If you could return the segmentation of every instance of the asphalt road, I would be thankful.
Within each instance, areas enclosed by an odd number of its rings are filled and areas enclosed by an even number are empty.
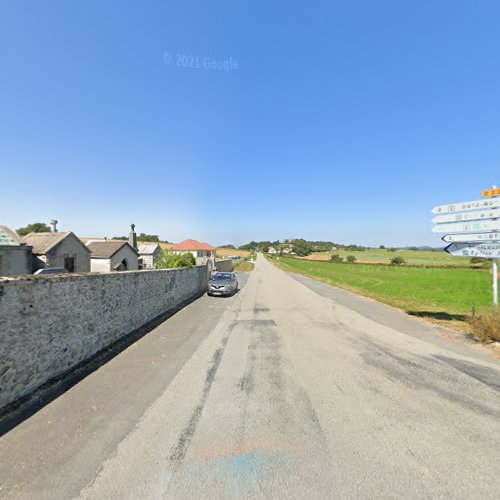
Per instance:
[[[431,328],[392,309],[303,278],[289,276],[259,257],[256,268],[247,278],[241,275],[242,291],[230,298],[201,297],[0,438],[0,498],[52,499],[233,498],[500,498],[500,364],[485,354],[442,337]]]

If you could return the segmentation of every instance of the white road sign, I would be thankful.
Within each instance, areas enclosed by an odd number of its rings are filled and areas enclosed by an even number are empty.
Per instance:
[[[445,248],[445,251],[454,256],[465,257],[473,257],[493,259],[500,258],[500,242],[495,243],[452,243]]]
[[[498,286],[497,261],[500,257],[500,189],[493,185],[493,188],[482,192],[483,199],[433,207],[432,213],[438,215],[432,219],[436,225],[432,228],[433,233],[444,234],[442,240],[451,243],[444,249],[453,256],[462,256],[492,259],[492,280],[493,302],[494,306],[498,307]]]
[[[446,235],[442,237],[442,240],[449,243],[456,242],[481,242],[496,241],[500,241],[500,233],[466,233],[464,234],[456,234]]]
[[[459,222],[455,222],[438,224],[432,228],[432,232],[441,234],[448,233],[474,233],[492,231],[500,231],[500,220],[481,220],[483,221]]]
[[[452,213],[437,216],[432,219],[432,223],[437,223],[456,222],[465,221],[480,220],[498,218],[500,217],[500,208],[491,208],[493,209],[466,212]]]
[[[487,198],[479,200],[438,206],[432,209],[432,214],[443,214],[450,213],[467,211],[472,210],[485,209],[497,207],[500,207],[500,197],[496,198]]]

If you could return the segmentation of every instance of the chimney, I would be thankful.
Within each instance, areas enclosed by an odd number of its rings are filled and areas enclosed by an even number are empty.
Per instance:
[[[57,228],[56,226],[58,222],[58,221],[54,219],[50,221],[51,232],[55,233],[56,231],[57,233]]]
[[[135,232],[135,224],[131,224],[131,232],[130,232],[128,241],[131,246],[136,250],[138,249],[137,242],[137,236]]]

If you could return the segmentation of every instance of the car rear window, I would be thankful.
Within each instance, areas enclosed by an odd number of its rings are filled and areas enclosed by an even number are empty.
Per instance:
[[[231,279],[232,275],[229,273],[217,273],[214,277],[213,279],[216,280],[224,280]]]

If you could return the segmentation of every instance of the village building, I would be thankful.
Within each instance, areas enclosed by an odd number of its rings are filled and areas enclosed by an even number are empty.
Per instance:
[[[215,259],[216,252],[216,248],[206,243],[202,243],[195,240],[189,239],[177,244],[172,247],[172,251],[177,254],[187,252],[191,253],[195,258],[199,258],[203,257],[211,259]]]
[[[51,232],[30,233],[23,238],[23,242],[32,247],[32,272],[45,268],[64,268],[69,272],[76,272],[78,273],[90,271],[90,251],[73,232],[57,232],[54,222]]]
[[[119,240],[91,240],[87,242],[86,246],[90,253],[90,268],[91,272],[107,272],[118,271],[139,270],[139,256],[137,252],[127,241]]]
[[[157,260],[162,251],[159,243],[140,243],[138,246],[139,261],[139,265],[140,269],[154,269]]]
[[[0,226],[0,276],[9,277],[18,275],[29,274],[32,272],[32,248],[24,243],[19,235],[14,231],[5,226]]]
[[[268,252],[266,253],[271,254],[278,254],[279,252],[276,248],[272,247],[269,247]]]

